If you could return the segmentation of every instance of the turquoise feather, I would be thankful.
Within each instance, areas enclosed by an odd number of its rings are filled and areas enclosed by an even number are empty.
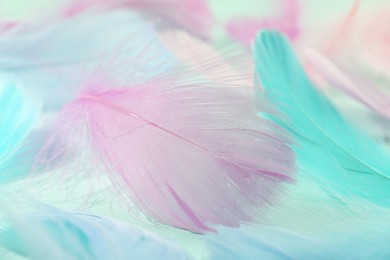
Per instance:
[[[254,48],[257,77],[267,95],[287,117],[266,116],[294,134],[297,143],[294,148],[297,153],[297,162],[303,174],[308,174],[321,183],[322,188],[337,197],[341,196],[350,199],[363,198],[379,205],[390,205],[390,154],[388,150],[357,129],[345,119],[341,115],[328,99],[315,88],[308,78],[285,37],[276,32],[270,31],[264,31],[258,34]]]
[[[0,183],[7,182],[17,177],[17,172],[25,166],[19,161],[18,155],[22,154],[26,147],[23,147],[23,143],[26,138],[32,129],[37,120],[40,110],[39,103],[28,100],[19,90],[17,81],[8,75],[1,74],[0,77],[0,137]],[[23,156],[27,156],[25,153]]]

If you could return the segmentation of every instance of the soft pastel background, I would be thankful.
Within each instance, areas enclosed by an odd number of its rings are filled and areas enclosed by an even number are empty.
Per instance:
[[[279,1],[271,0],[242,0],[238,1],[222,0],[209,0],[209,3],[218,21],[222,23],[232,16],[242,15],[259,16],[268,15],[273,12],[274,13]],[[325,21],[332,22],[332,20],[344,15],[347,13],[355,1],[353,0],[302,0],[302,12],[303,24],[310,27],[314,26],[313,22],[321,22]],[[37,18],[41,15],[49,12],[49,10],[65,1],[57,0],[0,0],[0,16],[1,20],[25,19],[29,20]],[[378,9],[389,3],[389,0],[361,0],[361,10]],[[310,25],[305,23],[310,21]]]
[[[322,40],[330,38],[334,29],[350,11],[356,1],[352,0],[301,0],[300,27],[303,34],[299,40],[300,46],[321,46]],[[213,37],[217,38],[225,36],[224,25],[233,17],[245,16],[258,18],[271,16],[277,14],[279,10],[279,1],[273,0],[209,0],[210,5],[216,20],[216,26]],[[50,15],[51,11],[65,1],[58,0],[0,0],[0,20],[11,22],[15,20],[38,20],[43,16]],[[359,21],[363,21],[375,11],[384,9],[383,7],[389,5],[389,0],[362,0],[357,16]],[[201,242],[197,242],[195,238],[182,231],[178,230],[174,233],[169,230],[163,230],[164,236],[183,237],[182,244],[189,244],[193,247],[194,255],[197,253],[197,247],[201,247]],[[95,212],[101,213],[107,215],[107,205],[100,205],[100,207],[95,207]],[[121,215],[116,212],[116,218],[126,219],[127,215],[123,213]],[[369,44],[373,38],[361,43],[364,44]],[[359,38],[354,44],[358,44],[363,38]],[[343,97],[342,103],[345,107],[346,101]],[[389,28],[383,23],[383,28]],[[141,220],[138,225],[143,226]],[[345,41],[342,37],[339,41]],[[62,194],[57,194],[59,198]],[[292,204],[292,208],[297,205]]]
[[[361,20],[365,20],[370,13],[383,9],[388,6],[389,0],[329,0],[325,1],[321,0],[300,0],[299,26],[304,33],[300,38],[310,40],[314,38],[317,42],[323,40],[319,35],[325,34],[347,16],[356,1],[360,3],[357,17]],[[222,0],[209,0],[208,2],[215,18],[214,37],[218,38],[225,35],[224,29],[228,21],[235,17],[247,17],[259,19],[274,16],[280,13],[280,6],[283,0],[242,0],[238,1]],[[0,21],[5,22],[11,22],[15,20],[34,20],[42,18],[42,16],[49,15],[51,11],[66,1],[62,0],[0,0]]]

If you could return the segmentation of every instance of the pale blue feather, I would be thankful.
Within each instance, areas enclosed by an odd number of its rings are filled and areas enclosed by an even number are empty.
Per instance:
[[[188,259],[187,253],[173,243],[133,225],[111,219],[89,214],[79,213],[70,213],[50,208],[39,213],[21,214],[16,215],[12,219],[3,221],[0,225],[0,245],[10,253],[31,259],[82,260],[100,260],[113,259],[117,260],[138,259],[152,260],[153,259]]]

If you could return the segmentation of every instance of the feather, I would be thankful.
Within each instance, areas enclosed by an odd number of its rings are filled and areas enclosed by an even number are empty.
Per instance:
[[[210,234],[207,238],[209,251],[212,253],[210,259],[224,259],[228,260],[233,259],[247,260],[256,259],[339,259],[387,259],[390,255],[390,249],[380,241],[387,241],[390,237],[390,230],[384,225],[382,225],[383,231],[374,230],[369,231],[358,228],[352,231],[346,230],[339,231],[337,235],[325,236],[319,233],[312,237],[308,237],[279,228],[262,226],[254,228],[256,232],[251,232],[226,228],[221,228],[217,234]]]
[[[186,252],[182,249],[174,244],[149,232],[130,224],[107,218],[85,213],[70,213],[49,207],[27,213],[9,214],[13,217],[3,217],[0,222],[0,245],[3,249],[3,257],[9,257],[11,253],[31,259],[89,259],[93,260],[106,259],[188,259]]]
[[[1,138],[0,145],[0,183],[7,182],[19,177],[19,174],[26,173],[22,170],[25,165],[21,164],[25,158],[20,158],[22,146],[25,140],[37,122],[40,111],[40,104],[36,101],[27,98],[26,94],[20,91],[20,82],[10,75],[2,73],[0,76],[0,109],[1,113],[0,120],[0,134]],[[33,154],[24,154],[24,156],[28,156],[33,157]]]
[[[117,10],[108,13],[96,14],[87,14],[44,26],[40,25],[29,27],[27,31],[23,30],[16,32],[8,37],[0,38],[0,69],[14,74],[20,81],[25,83],[24,87],[30,91],[33,85],[36,94],[42,97],[45,111],[58,111],[65,103],[74,99],[81,91],[79,87],[85,76],[90,74],[101,68],[103,63],[109,69],[110,73],[129,78],[135,83],[140,83],[169,69],[175,64],[171,54],[157,39],[157,33],[151,22],[134,12],[123,10]],[[155,65],[160,59],[165,60],[164,64]],[[137,71],[132,70],[137,67]],[[159,59],[155,59],[156,55]]]
[[[312,68],[334,87],[349,95],[362,103],[382,117],[386,119],[390,119],[390,95],[372,83],[367,79],[348,72],[342,69],[331,61],[319,53],[311,51],[306,54],[306,58]]]
[[[343,43],[343,39],[345,39],[352,30],[360,5],[360,0],[354,0],[354,2],[350,10],[346,16],[341,20],[339,24],[335,30],[334,35],[331,36],[329,42],[326,47],[324,51],[327,55],[331,55],[337,51],[342,43]]]
[[[261,229],[257,228],[255,235],[242,230],[237,230],[226,228],[220,228],[218,234],[213,234],[208,236],[208,247],[211,253],[210,259],[224,259],[229,260],[238,259],[242,260],[259,259],[321,259],[325,254],[327,257],[334,256],[329,254],[330,252],[321,246],[321,244],[308,238],[287,231],[272,227],[262,227]]]
[[[329,101],[317,91],[307,77],[285,38],[276,32],[264,31],[258,35],[255,47],[256,70],[261,84],[264,88],[269,99],[276,103],[280,110],[290,117],[287,121],[273,116],[270,117],[295,135],[297,145],[293,148],[297,153],[297,163],[302,171],[306,174],[310,174],[319,181],[324,189],[342,196],[353,198],[357,196],[381,205],[389,205],[390,181],[390,163],[388,150],[376,143],[344,119]]]
[[[70,147],[68,140],[73,140],[76,135],[90,141],[90,148],[105,167],[105,171],[111,175],[115,185],[128,195],[146,215],[162,223],[196,232],[211,230],[210,225],[223,225],[237,227],[241,221],[255,221],[278,196],[282,183],[292,182],[294,173],[294,155],[288,145],[290,139],[281,128],[269,121],[256,116],[257,109],[250,90],[242,86],[229,85],[195,84],[181,79],[185,74],[151,81],[145,84],[116,88],[108,83],[101,82],[89,84],[85,93],[65,108],[59,121],[59,132],[54,134],[54,138],[64,138]],[[257,106],[263,111],[273,112],[266,102]],[[87,137],[82,137],[83,128],[86,132]]]
[[[389,60],[390,56],[389,45],[389,39],[388,35],[390,22],[389,13],[390,15],[390,9],[388,5],[384,5],[379,8],[378,7],[367,13],[364,19],[360,19],[356,27],[354,35],[350,39],[346,38],[344,41],[348,44],[344,49],[343,57],[348,59],[364,71],[377,76],[384,78],[388,81],[389,79],[387,75],[390,67]]]
[[[113,0],[74,0],[64,6],[62,12],[64,16],[73,16],[89,9],[108,9],[120,7],[125,8],[129,8],[143,11],[149,14],[153,14],[164,19],[167,22],[180,27],[200,37],[209,37],[213,23],[213,19],[211,11],[210,11],[206,0],[163,0],[165,1],[157,0]]]
[[[178,59],[182,61],[193,70],[201,74],[207,80],[219,84],[234,84],[246,86],[252,85],[253,77],[253,68],[248,69],[248,64],[242,61],[242,55],[231,55],[235,48],[228,48],[225,52],[224,48],[215,49],[208,43],[194,37],[183,31],[168,31],[170,32],[160,33],[159,38],[169,49],[174,55]],[[233,57],[226,57],[222,55],[223,51]],[[221,64],[221,66],[215,66],[215,64]],[[247,75],[249,70],[250,75]]]

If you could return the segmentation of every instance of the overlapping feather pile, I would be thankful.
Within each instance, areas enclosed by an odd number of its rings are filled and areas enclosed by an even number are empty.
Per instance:
[[[228,2],[194,0],[74,0],[57,2],[31,19],[2,19],[0,34],[0,259],[390,259],[390,149],[388,145],[390,110],[388,47],[389,24],[384,4],[377,3],[381,11],[365,6],[364,1],[351,1],[331,18],[313,19],[317,6],[311,7],[308,1],[288,0],[276,1],[273,16],[265,12],[240,13],[234,9],[246,3],[232,4],[230,15]],[[267,11],[267,1],[253,0],[247,5]]]

